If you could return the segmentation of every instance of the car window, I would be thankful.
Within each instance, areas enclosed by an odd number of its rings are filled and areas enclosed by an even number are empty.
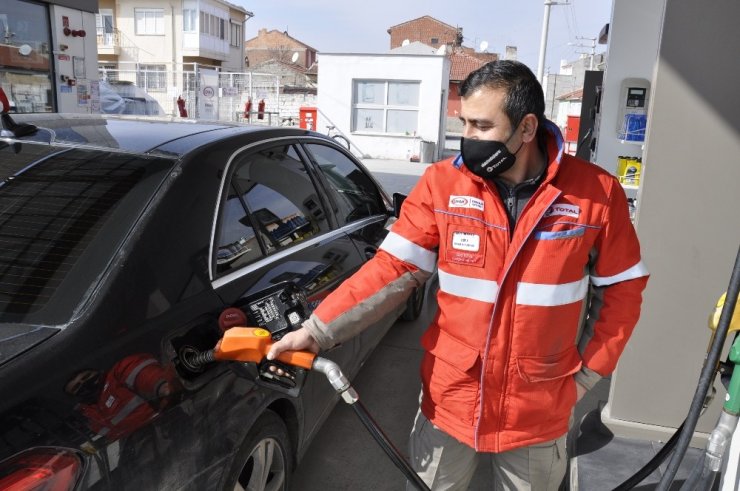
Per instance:
[[[247,154],[235,160],[234,171],[228,186],[228,194],[221,212],[218,243],[215,261],[217,274],[223,274],[248,264],[264,256],[298,243],[329,230],[329,225],[316,189],[305,166],[292,145],[282,145]]]
[[[337,207],[336,214],[341,225],[371,216],[386,213],[385,206],[378,188],[365,172],[361,169],[349,158],[341,152],[326,145],[314,144],[307,144],[306,146],[316,161],[321,172],[325,177]]]
[[[120,245],[173,165],[173,160],[91,149],[78,149],[28,143],[0,146],[0,290],[0,322],[52,325],[65,323],[118,251]]]

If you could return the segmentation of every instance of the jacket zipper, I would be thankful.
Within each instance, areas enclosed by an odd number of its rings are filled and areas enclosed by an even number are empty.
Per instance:
[[[476,423],[474,435],[474,447],[477,452],[479,449],[479,430],[482,417],[483,409],[484,392],[485,388],[484,383],[485,371],[490,348],[491,332],[496,312],[499,304],[498,299],[502,289],[503,284],[511,268],[524,245],[531,235],[535,227],[533,227],[521,243],[512,261],[500,277],[501,279],[497,293],[494,301],[494,305],[489,324],[481,368],[480,383],[480,404],[478,412],[478,419]],[[549,208],[561,194],[559,190],[544,208],[535,222],[539,223],[546,212]],[[504,374],[504,381],[498,406],[500,415],[503,406],[502,402],[508,380],[505,372]],[[542,183],[535,193],[530,199],[528,203],[535,199],[540,192],[544,183]],[[497,433],[500,433],[503,419],[499,417]],[[506,364],[510,355],[511,343],[509,343],[506,358]],[[513,231],[511,229],[509,243],[513,237]]]

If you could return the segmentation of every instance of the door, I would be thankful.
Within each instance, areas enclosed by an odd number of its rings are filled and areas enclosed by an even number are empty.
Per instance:
[[[326,211],[325,200],[314,183],[314,178],[293,144],[278,143],[247,151],[235,157],[222,197],[213,255],[215,287],[226,305],[236,305],[249,314],[266,292],[288,283],[295,285],[306,298],[306,316],[335,288],[364,262],[350,238],[339,229]],[[307,431],[311,432],[337,398],[323,375],[310,373],[302,393]],[[356,358],[358,340],[350,340],[324,354],[344,368]],[[284,324],[290,322],[287,318],[279,320]]]

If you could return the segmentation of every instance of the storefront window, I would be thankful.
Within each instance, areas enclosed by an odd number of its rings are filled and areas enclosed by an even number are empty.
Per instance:
[[[50,37],[47,6],[20,0],[3,0],[3,7],[0,13],[0,84],[10,100],[12,110],[19,112],[51,112],[53,108],[51,78]]]

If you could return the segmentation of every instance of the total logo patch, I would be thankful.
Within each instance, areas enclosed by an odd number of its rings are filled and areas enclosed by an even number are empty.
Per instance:
[[[460,196],[450,195],[449,203],[447,208],[464,208],[473,209],[481,211],[484,211],[484,201],[479,198],[468,196]]]
[[[580,216],[580,207],[576,205],[566,204],[556,204],[551,206],[550,206],[544,216],[546,217],[555,216],[567,216],[577,218]]]

